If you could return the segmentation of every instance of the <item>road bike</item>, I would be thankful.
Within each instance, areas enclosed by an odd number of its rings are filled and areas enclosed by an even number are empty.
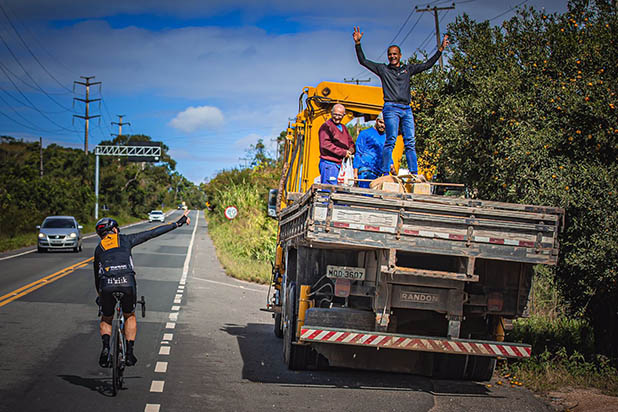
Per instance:
[[[126,350],[127,344],[124,332],[124,318],[121,307],[121,301],[124,295],[122,292],[112,292],[116,302],[114,311],[115,315],[112,324],[112,333],[110,341],[111,347],[109,364],[112,369],[112,395],[116,396],[119,390],[123,388]],[[140,301],[135,302],[141,304],[141,309],[142,317],[145,317],[146,309],[146,303],[143,295]]]

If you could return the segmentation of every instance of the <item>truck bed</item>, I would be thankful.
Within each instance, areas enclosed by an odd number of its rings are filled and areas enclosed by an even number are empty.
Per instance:
[[[558,253],[558,234],[563,226],[564,210],[560,208],[517,204],[432,195],[420,195],[408,193],[397,193],[350,187],[315,184],[289,207],[280,212],[280,240],[319,247],[338,248],[394,249],[409,252],[511,261],[556,265]]]

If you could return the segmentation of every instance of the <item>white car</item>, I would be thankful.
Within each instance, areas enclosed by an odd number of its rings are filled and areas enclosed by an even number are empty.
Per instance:
[[[159,221],[160,222],[164,222],[165,220],[165,216],[161,210],[153,210],[149,213],[148,218],[149,216],[149,222]]]

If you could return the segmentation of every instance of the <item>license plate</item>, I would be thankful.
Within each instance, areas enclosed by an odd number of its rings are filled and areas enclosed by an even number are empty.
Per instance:
[[[340,266],[328,265],[327,268],[326,276],[330,278],[339,278],[353,280],[365,280],[365,268]]]

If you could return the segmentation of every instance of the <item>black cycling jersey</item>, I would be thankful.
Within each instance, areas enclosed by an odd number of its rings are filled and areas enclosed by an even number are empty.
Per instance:
[[[164,234],[178,227],[178,223],[168,223],[170,224],[161,225],[149,230],[133,234],[122,234],[110,233],[105,236],[95,250],[94,257],[94,277],[96,290],[99,291],[101,286],[101,279],[106,278],[105,284],[115,282],[109,278],[133,277],[135,273],[133,266],[131,251],[132,248],[153,238]]]

